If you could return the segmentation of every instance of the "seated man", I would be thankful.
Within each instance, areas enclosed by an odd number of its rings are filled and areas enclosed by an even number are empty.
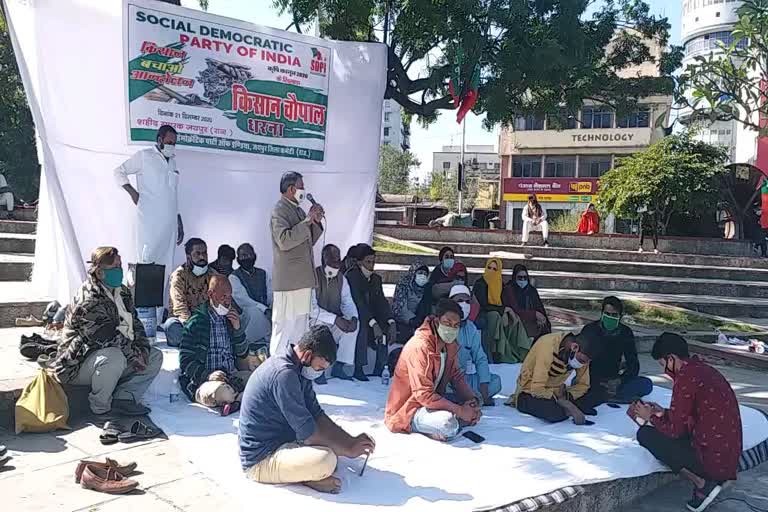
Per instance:
[[[237,250],[237,260],[239,267],[228,276],[232,287],[234,301],[241,309],[245,326],[245,336],[249,345],[258,344],[268,344],[272,328],[271,323],[271,281],[266,271],[255,266],[256,256],[253,246],[247,242],[239,246]]]
[[[0,210],[4,207],[7,212],[7,218],[13,219],[13,212],[15,204],[14,196],[11,188],[9,187],[5,177],[0,173]],[[0,164],[0,171],[4,169]]]
[[[611,296],[603,300],[601,319],[586,325],[583,330],[595,341],[598,355],[590,362],[590,380],[591,388],[599,397],[602,393],[602,401],[630,403],[635,399],[648,395],[654,389],[650,379],[639,376],[639,364],[633,331],[620,321],[623,314],[623,304],[618,298]],[[625,370],[620,371],[623,357]]]
[[[600,400],[590,393],[589,366],[593,355],[594,345],[586,332],[582,331],[579,335],[568,333],[555,333],[544,335],[536,342],[528,353],[522,365],[518,379],[516,393],[508,400],[507,405],[516,406],[520,412],[532,415],[551,423],[562,422],[570,416],[575,424],[582,425],[586,423],[585,415],[597,415],[594,405]],[[564,384],[575,369],[575,376],[570,386]]]
[[[648,423],[640,428],[637,434],[638,442],[673,471],[682,475],[694,484],[694,493],[686,508],[694,512],[701,512],[717,497],[725,480],[736,480],[742,448],[742,427],[737,399],[727,380],[715,369],[694,357],[690,357],[687,342],[677,334],[663,333],[657,340],[652,349],[652,356],[674,382],[670,409],[665,409],[655,403],[638,401],[629,408],[628,415],[640,423]]]
[[[469,288],[464,285],[453,285],[449,297],[460,306],[462,313],[462,319],[458,337],[458,343],[459,349],[458,354],[459,368],[464,375],[467,385],[474,391],[475,395],[481,397],[483,405],[494,406],[493,396],[501,391],[501,380],[498,375],[490,373],[488,359],[482,345],[481,334],[469,316],[471,296]]]
[[[200,238],[191,238],[185,243],[186,263],[177,268],[170,277],[170,306],[169,317],[163,325],[163,329],[166,334],[167,344],[172,347],[180,346],[184,323],[188,321],[194,310],[208,299],[207,295],[209,278],[214,271],[209,270],[207,258],[207,244]]]
[[[248,347],[238,314],[232,306],[232,289],[226,276],[214,275],[210,278],[208,290],[208,300],[197,308],[184,326],[179,355],[179,363],[180,373],[179,384],[189,399],[209,407],[217,407],[235,402],[244,388],[252,369],[249,365]]]
[[[329,327],[338,346],[337,359],[333,366],[331,376],[346,380],[353,380],[344,371],[344,365],[354,365],[356,348],[358,336],[358,314],[347,279],[340,271],[342,262],[339,248],[331,243],[322,248],[321,259],[321,266],[315,269],[318,283],[318,287],[312,290],[312,303],[310,315],[310,325],[325,325]]]
[[[99,247],[92,254],[87,278],[75,296],[66,315],[56,358],[50,364],[59,382],[90,387],[89,401],[91,410],[94,414],[101,415],[111,412],[133,416],[147,414],[150,410],[138,402],[160,370],[162,363],[162,353],[149,345],[143,326],[138,318],[129,289],[122,285],[123,275],[120,256],[114,247]]]
[[[387,354],[387,345],[395,342],[397,338],[397,331],[390,305],[384,294],[381,277],[374,272],[375,262],[375,252],[372,247],[367,244],[361,243],[350,249],[347,259],[350,266],[346,274],[354,301],[360,317],[361,327],[355,357],[355,367],[353,377],[360,381],[369,381],[362,368],[368,364],[367,346],[376,349],[376,361],[373,374],[380,375],[386,362]],[[385,346],[384,339],[385,335],[387,336]]]
[[[274,355],[257,368],[248,382],[243,396],[239,424],[239,447],[241,464],[249,478],[262,483],[300,483],[321,492],[338,493],[341,489],[341,479],[331,476],[336,468],[338,455],[353,458],[373,452],[376,443],[365,433],[353,437],[343,430],[324,413],[317,400],[312,383],[336,360],[336,344],[329,329],[323,325],[316,325],[303,335],[297,345],[290,344],[283,352]]]
[[[395,369],[385,411],[385,424],[394,433],[421,433],[435,440],[447,441],[457,436],[462,426],[477,424],[481,416],[480,405],[472,390],[467,384],[459,367],[457,339],[462,312],[458,304],[448,299],[443,299],[438,303],[435,317],[430,315],[403,348]],[[456,392],[458,404],[445,397],[448,384],[452,385]]]
[[[218,247],[217,258],[214,262],[210,264],[210,267],[218,273],[228,277],[233,271],[233,262],[236,256],[234,248],[225,244]]]

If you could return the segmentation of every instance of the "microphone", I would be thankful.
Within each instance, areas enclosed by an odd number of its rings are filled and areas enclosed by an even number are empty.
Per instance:
[[[317,204],[312,194],[310,193],[309,192],[306,196],[306,199],[314,206],[318,205]]]

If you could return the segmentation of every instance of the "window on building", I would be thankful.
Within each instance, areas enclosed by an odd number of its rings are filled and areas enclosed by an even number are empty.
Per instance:
[[[544,177],[576,177],[576,158],[568,156],[547,156],[546,159]]]
[[[446,161],[442,163],[442,166],[443,170],[449,170],[451,167],[451,163],[447,161]]]
[[[609,128],[613,128],[613,112],[608,107],[602,106],[595,106],[591,107],[584,107],[582,113],[582,128],[586,129]]]
[[[384,120],[385,122],[389,122],[390,121],[391,113],[389,112],[385,112],[384,116]]]
[[[500,162],[499,164],[498,162],[493,164],[493,169],[497,171],[501,170],[500,169]]]
[[[515,131],[521,131],[544,130],[544,116],[527,115],[529,116],[518,116],[515,121]]]
[[[599,178],[609,170],[611,169],[612,161],[611,155],[592,155],[588,156],[581,156],[579,160],[579,177],[584,177]]]
[[[390,132],[390,128],[388,127],[384,127],[384,136],[389,136]]]
[[[719,31],[705,34],[689,41],[685,46],[685,53],[686,55],[718,49],[721,43],[727,46],[733,44],[735,40],[732,33],[728,31]],[[741,38],[736,45],[737,48],[746,48],[748,41],[746,38]]]
[[[633,112],[628,115],[617,120],[617,126],[621,128],[647,128],[650,124],[650,107],[640,107],[637,111]]]
[[[554,130],[575,129],[577,126],[577,120],[575,115],[564,110],[557,114],[549,115],[547,118],[547,130]]]
[[[542,156],[521,156],[519,157],[513,157],[512,166],[512,177],[522,178],[541,177],[541,172]]]

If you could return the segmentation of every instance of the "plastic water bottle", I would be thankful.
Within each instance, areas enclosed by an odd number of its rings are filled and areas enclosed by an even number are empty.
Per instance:
[[[180,391],[178,379],[178,372],[176,372],[173,379],[172,388],[170,391],[169,399],[170,403],[174,403],[180,401],[180,395],[179,391]]]
[[[385,365],[381,375],[381,379],[382,385],[388,386],[390,383],[390,372],[388,368],[388,365]]]

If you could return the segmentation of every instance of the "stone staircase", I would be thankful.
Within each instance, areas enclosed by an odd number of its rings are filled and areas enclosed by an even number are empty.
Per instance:
[[[31,221],[15,221],[1,220],[0,225],[0,328],[14,327],[16,317],[23,317],[33,314],[39,317],[48,302],[46,298],[35,298],[33,289],[29,281],[32,269],[35,247],[35,235],[36,223]]]

